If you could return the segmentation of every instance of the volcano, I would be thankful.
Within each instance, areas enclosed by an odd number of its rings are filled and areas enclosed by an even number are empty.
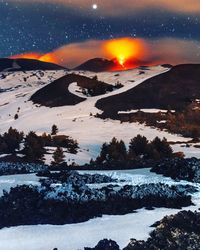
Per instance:
[[[151,63],[144,61],[140,60],[136,58],[131,58],[128,60],[122,63],[116,58],[110,60],[102,58],[95,58],[87,61],[82,64],[74,69],[75,70],[79,70],[96,72],[100,72],[119,71],[126,70],[135,68],[141,66],[147,66]]]
[[[116,62],[114,60],[110,60],[101,58],[93,58],[95,59],[91,59],[85,62],[79,66],[75,68],[75,70],[79,70],[88,71],[96,72],[111,71],[116,67]]]
[[[23,71],[42,70],[60,70],[67,69],[59,65],[52,63],[45,62],[34,59],[23,59],[25,58],[19,59],[15,59],[3,58],[1,59],[0,60],[0,69],[1,73],[3,70],[4,72],[9,71]]]

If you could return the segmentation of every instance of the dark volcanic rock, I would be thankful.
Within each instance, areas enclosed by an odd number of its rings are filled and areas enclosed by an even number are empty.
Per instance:
[[[148,79],[137,86],[125,92],[112,96],[101,99],[96,103],[96,107],[104,111],[102,117],[104,118],[108,117],[112,118],[119,119],[118,115],[118,111],[125,111],[135,109],[145,109],[149,108],[160,109],[169,109],[181,110],[189,104],[196,99],[200,99],[200,86],[199,82],[200,76],[200,64],[187,64],[185,65],[180,65],[173,67],[170,71]]]
[[[13,59],[4,58],[0,59],[0,71],[22,71],[41,70],[60,70],[67,69],[63,67],[52,63],[44,62],[38,60],[32,59]]]
[[[200,160],[195,158],[187,159],[173,158],[175,159],[164,159],[163,161],[156,164],[155,162],[155,164],[151,169],[152,172],[156,172],[158,174],[162,174],[165,176],[170,177],[174,179],[181,180],[186,180],[188,181],[200,183]]]
[[[68,88],[71,83],[76,82],[77,82],[77,85],[84,89],[91,90],[96,94],[93,95],[98,95],[106,93],[107,91],[111,91],[113,90],[113,86],[102,82],[97,81],[99,80],[89,78],[84,76],[73,74],[69,74],[65,76],[62,76],[64,77],[58,79],[39,90],[34,94],[32,96],[30,100],[34,102],[35,103],[49,107],[55,107],[69,105],[75,105],[85,100],[85,98],[80,97],[69,92]]]
[[[31,173],[35,173],[39,171],[45,171],[49,168],[45,165],[32,163],[23,163],[5,162],[0,162],[0,176],[6,175],[23,174]]]
[[[134,238],[124,250],[180,250],[184,249],[199,250],[200,248],[200,212],[182,211],[178,213],[179,214],[164,217],[161,221],[155,224],[156,228],[155,230],[151,232],[150,237],[147,241],[137,241]]]
[[[0,228],[11,226],[24,225],[47,224],[57,224],[76,223],[86,221],[89,219],[106,214],[123,214],[130,213],[139,208],[150,206],[155,207],[163,207],[180,208],[183,206],[191,205],[191,198],[188,192],[196,192],[189,186],[170,186],[162,184],[146,184],[138,186],[122,186],[110,185],[99,188],[91,188],[86,184],[89,180],[76,180],[72,172],[73,178],[68,178],[65,183],[55,182],[51,180],[41,180],[41,186],[31,186],[23,185],[12,188],[8,194],[6,191],[0,199]]]
[[[76,171],[72,170],[67,170],[69,171],[51,172],[50,171],[40,172],[36,175],[39,176],[44,177],[48,177],[50,182],[55,183],[71,183],[80,185],[84,184],[105,183],[117,182],[117,180],[105,175],[97,174],[80,174]]]
[[[96,58],[89,60],[82,64],[76,68],[74,69],[76,70],[80,70],[96,72],[111,71],[114,67],[115,69],[116,65],[114,61],[113,60],[109,60],[100,58]]]
[[[118,245],[115,241],[104,239],[105,240],[101,240],[94,248],[90,248],[86,247],[83,249],[88,250],[120,250],[119,246]]]
[[[150,237],[145,241],[141,240],[131,239],[129,245],[122,250],[200,250],[200,212],[182,211],[174,215],[164,217],[161,221],[155,223],[154,225],[156,229],[150,233]],[[104,239],[98,243],[96,247],[92,248],[85,248],[85,250],[106,250],[104,249],[113,250],[119,250],[119,247],[116,242],[109,240]]]

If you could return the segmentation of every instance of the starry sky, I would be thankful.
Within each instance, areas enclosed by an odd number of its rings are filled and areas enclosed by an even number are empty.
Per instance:
[[[33,1],[27,0],[0,0],[0,57],[5,57],[28,52],[38,52],[43,54],[48,53],[53,51],[63,65],[74,66],[91,57],[101,56],[105,56],[100,49],[102,43],[106,40],[115,38],[126,37],[139,38],[144,40],[148,45],[151,52],[150,58],[157,57],[162,58],[162,62],[170,63],[191,62],[200,62],[200,0],[97,0],[37,0]]]

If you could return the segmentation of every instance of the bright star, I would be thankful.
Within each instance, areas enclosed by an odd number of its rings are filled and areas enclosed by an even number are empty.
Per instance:
[[[95,11],[98,7],[98,5],[97,4],[93,4],[92,7]]]

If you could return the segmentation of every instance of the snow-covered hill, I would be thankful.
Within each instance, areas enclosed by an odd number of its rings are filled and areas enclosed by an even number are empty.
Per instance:
[[[119,121],[109,120],[103,120],[95,117],[94,115],[103,112],[95,107],[95,104],[99,99],[121,93],[133,88],[145,80],[154,76],[170,70],[160,66],[156,66],[142,69],[142,74],[140,68],[127,71],[96,73],[81,71],[75,71],[73,73],[92,78],[96,75],[99,81],[114,85],[117,83],[122,83],[123,87],[112,92],[107,93],[103,95],[93,97],[85,96],[86,100],[76,105],[51,108],[40,106],[31,102],[30,99],[33,94],[44,86],[65,75],[72,73],[64,70],[54,71],[49,71],[9,72],[0,74],[0,133],[4,132],[11,126],[26,133],[32,130],[40,134],[44,132],[49,133],[53,124],[57,125],[59,129],[59,133],[71,136],[80,143],[80,152],[76,155],[66,154],[67,160],[79,163],[85,163],[90,161],[91,157],[95,158],[99,152],[100,147],[103,142],[111,140],[114,136],[128,143],[130,139],[139,134],[145,135],[150,140],[156,136],[165,137],[171,141],[187,141],[188,139],[152,128],[134,123],[125,123],[121,124]],[[183,148],[178,145],[174,145],[176,151],[183,151],[188,156],[198,156],[198,150],[192,147],[188,148]],[[70,83],[68,91],[77,96],[82,96],[76,83]],[[51,161],[51,155],[46,156],[47,163]],[[14,119],[16,113],[18,113],[19,119]]]

